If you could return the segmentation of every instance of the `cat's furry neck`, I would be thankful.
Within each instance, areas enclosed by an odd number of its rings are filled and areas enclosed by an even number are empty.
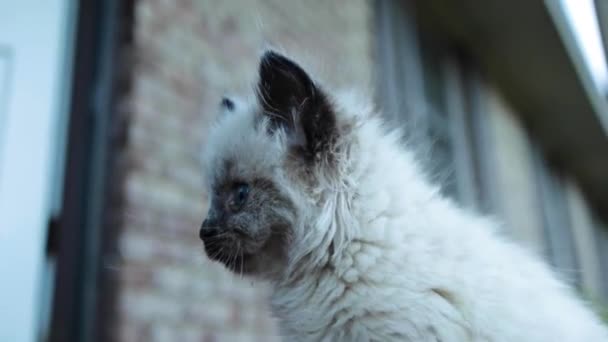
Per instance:
[[[288,340],[323,341],[350,340],[384,341],[388,340],[501,341],[548,341],[560,336],[564,341],[606,340],[606,333],[598,321],[536,257],[507,241],[496,233],[497,223],[464,210],[440,194],[439,189],[426,180],[412,154],[404,149],[397,133],[389,133],[381,127],[380,121],[369,116],[362,116],[351,137],[350,160],[347,177],[351,180],[346,203],[326,206],[334,222],[328,222],[326,218],[308,218],[311,225],[334,224],[345,217],[356,226],[338,248],[311,249],[311,253],[301,259],[296,276],[275,283],[272,304],[275,315],[280,318],[282,333]],[[529,304],[535,309],[532,314],[523,309]],[[328,196],[325,200],[334,201],[337,196]],[[569,322],[571,315],[580,317]]]
[[[439,189],[433,186],[424,178],[413,155],[404,148],[400,132],[388,130],[382,126],[382,121],[359,108],[360,115],[340,118],[354,130],[342,136],[340,153],[349,154],[337,157],[345,164],[339,166],[340,174],[335,174],[333,181],[339,180],[339,184],[321,184],[319,205],[323,208],[320,215],[303,219],[301,224],[308,226],[300,231],[316,230],[330,232],[323,240],[303,241],[301,245],[307,246],[306,251],[296,258],[281,278],[274,281],[273,308],[276,316],[280,318],[284,329],[299,331],[285,332],[292,335],[324,336],[322,332],[339,323],[335,315],[341,308],[331,306],[346,296],[355,296],[350,285],[361,279],[354,268],[354,264],[366,261],[353,259],[363,249],[376,253],[390,253],[391,248],[402,248],[402,232],[394,233],[384,226],[386,220],[408,215],[418,212],[423,215],[433,203],[446,202],[439,194]]]

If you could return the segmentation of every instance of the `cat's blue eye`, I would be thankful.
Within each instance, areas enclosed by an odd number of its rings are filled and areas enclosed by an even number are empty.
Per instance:
[[[233,211],[237,211],[240,210],[247,200],[249,193],[249,189],[250,191],[249,185],[244,183],[240,183],[235,187],[233,196],[232,197],[231,201],[230,206]]]
[[[247,198],[249,191],[249,186],[246,184],[242,184],[238,186],[237,191],[237,198],[239,202],[244,202]]]

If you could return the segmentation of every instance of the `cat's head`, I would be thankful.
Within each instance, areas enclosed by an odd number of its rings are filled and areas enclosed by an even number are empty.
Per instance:
[[[210,131],[205,155],[206,173],[210,196],[210,209],[200,231],[208,257],[223,263],[234,272],[264,276],[272,276],[283,272],[298,259],[319,249],[331,252],[337,239],[345,238],[335,223],[335,214],[340,201],[327,201],[328,196],[334,199],[343,181],[341,174],[345,168],[346,148],[343,137],[349,129],[348,123],[340,119],[332,97],[313,80],[306,71],[292,60],[274,51],[266,51],[261,58],[255,100],[247,106],[227,99],[222,101],[224,112]]]

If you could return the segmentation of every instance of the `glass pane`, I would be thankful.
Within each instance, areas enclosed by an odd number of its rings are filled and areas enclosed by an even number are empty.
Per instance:
[[[600,273],[603,287],[602,288],[602,293],[604,301],[608,303],[608,223],[603,221],[600,217],[598,213],[594,213],[593,222],[595,227],[595,231],[598,255],[599,260],[600,264]]]
[[[433,45],[428,42],[423,41],[421,45],[422,51],[422,61],[424,77],[424,84],[427,101],[434,111],[441,116],[446,117],[446,112],[444,92],[445,83],[443,78],[442,67],[443,56],[442,56]]]
[[[428,124],[428,133],[431,146],[431,168],[434,178],[441,186],[442,192],[446,195],[456,199],[458,198],[454,162],[454,143],[452,139],[446,107],[445,90],[446,85],[444,76],[443,61],[444,55],[427,39],[422,39],[421,46],[421,51],[424,81],[424,85],[426,104],[426,120]]]
[[[451,141],[447,139],[438,137],[432,140],[431,152],[432,156],[431,165],[432,174],[435,181],[438,182],[441,186],[442,193],[453,198],[457,199],[457,190],[456,179],[454,169],[454,158]]]
[[[564,194],[563,185],[559,176],[547,163],[537,147],[534,156],[541,203],[544,219],[545,235],[548,242],[548,256],[550,262],[558,273],[575,285],[580,286],[580,278],[576,253],[573,241],[573,234]]]

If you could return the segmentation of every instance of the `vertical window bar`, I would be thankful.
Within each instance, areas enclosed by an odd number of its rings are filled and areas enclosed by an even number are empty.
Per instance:
[[[568,209],[565,200],[565,195],[563,191],[561,180],[557,175],[550,170],[538,146],[533,144],[532,152],[537,184],[542,212],[545,235],[548,243],[547,253],[551,264],[555,267],[557,272],[562,275],[565,279],[580,287],[580,275],[578,272],[578,262],[574,244]]]
[[[393,117],[403,126],[409,138],[415,141],[425,141],[427,137],[428,126],[426,118],[426,107],[422,69],[421,56],[413,8],[414,4],[410,1],[380,1],[381,12],[380,25],[385,25],[387,34],[386,42],[392,46],[384,53],[393,54],[393,66],[384,71],[392,73],[383,75],[389,78],[389,86],[393,85],[394,89],[387,92],[387,96],[391,96],[391,101],[395,111]]]
[[[476,200],[479,209],[483,212],[497,214],[500,208],[500,200],[498,194],[498,187],[494,180],[496,173],[494,169],[495,165],[494,154],[494,146],[488,121],[487,113],[487,109],[484,104],[484,86],[479,73],[475,70],[467,69],[466,78],[464,81],[466,93],[468,120],[469,124],[468,128],[473,150],[472,155],[475,180]]]
[[[446,107],[446,113],[448,117],[450,133],[453,143],[454,163],[454,167],[458,197],[461,203],[467,207],[477,209],[478,205],[475,193],[475,178],[474,174],[472,150],[467,132],[467,125],[466,110],[464,98],[465,97],[462,80],[462,70],[459,63],[454,58],[450,57],[445,59],[442,66],[444,78],[445,87],[444,87]]]
[[[398,79],[397,62],[396,60],[397,56],[395,49],[396,43],[396,39],[394,35],[396,25],[394,15],[392,8],[394,5],[392,1],[387,1],[377,0],[375,4],[377,39],[376,38],[378,55],[377,56],[378,63],[377,66],[378,73],[377,80],[377,102],[381,104],[385,118],[396,122],[401,111],[401,107],[399,91],[400,87]]]
[[[608,224],[602,221],[597,213],[594,212],[593,221],[595,232],[598,255],[599,262],[600,268],[600,275],[602,287],[601,289],[604,302],[608,304]]]

